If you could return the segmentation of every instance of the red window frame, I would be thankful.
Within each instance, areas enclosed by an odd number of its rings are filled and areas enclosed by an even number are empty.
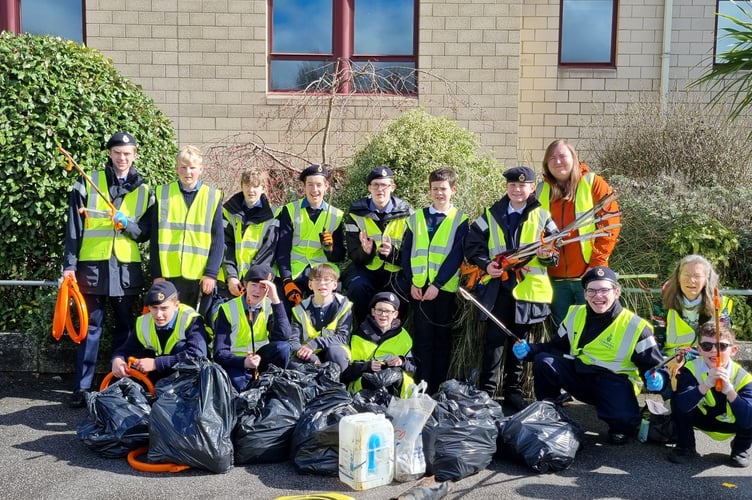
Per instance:
[[[267,76],[269,92],[278,93],[299,92],[295,90],[276,90],[271,88],[271,69],[273,61],[316,61],[327,60],[333,63],[339,61],[339,71],[342,76],[342,84],[337,90],[337,94],[348,94],[353,92],[352,79],[348,77],[351,71],[351,63],[366,62],[376,62],[411,63],[416,71],[418,67],[418,36],[419,0],[414,0],[413,29],[413,46],[411,55],[369,54],[354,54],[355,21],[354,0],[333,0],[332,45],[333,54],[309,53],[274,53],[272,49],[273,45],[273,8],[274,0],[269,0],[268,18],[269,34],[268,39]],[[415,90],[417,94],[417,73],[415,73]],[[366,94],[364,91],[358,94]]]
[[[0,31],[9,31],[18,34],[21,32],[21,4],[22,0],[0,0]],[[86,0],[81,0],[82,38],[82,43],[86,44]]]

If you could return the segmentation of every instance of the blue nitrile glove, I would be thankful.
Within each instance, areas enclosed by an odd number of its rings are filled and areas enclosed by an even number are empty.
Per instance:
[[[521,360],[525,358],[531,351],[530,345],[525,340],[521,340],[513,345],[512,350],[514,354],[517,358]]]
[[[120,224],[124,230],[128,224],[128,220],[124,213],[118,210],[117,210],[114,215],[113,217],[113,221],[116,225]]]
[[[664,383],[663,378],[660,374],[655,371],[651,369],[651,370],[646,371],[644,375],[646,380],[647,386],[648,391],[654,392],[658,392],[662,390]]]
[[[699,357],[699,353],[697,349],[693,347],[692,348],[688,348],[684,353],[684,358],[686,362],[690,362]]]

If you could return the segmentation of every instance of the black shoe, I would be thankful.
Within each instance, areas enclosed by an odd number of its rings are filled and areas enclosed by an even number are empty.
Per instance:
[[[68,407],[75,409],[82,408],[86,407],[87,402],[86,401],[86,395],[88,391],[80,389],[76,389],[69,398],[68,403]]]
[[[736,452],[732,451],[730,457],[730,465],[734,467],[745,468],[749,466],[749,451],[744,451]]]
[[[512,393],[504,396],[504,405],[513,410],[515,413],[521,411],[527,407],[528,403],[524,399],[521,394],[517,393]]]
[[[688,463],[699,456],[695,449],[689,448],[683,448],[675,447],[672,451],[668,456],[668,460],[673,463],[682,465]]]
[[[622,445],[626,444],[628,440],[628,436],[625,434],[609,431],[608,436],[608,442],[613,445]]]

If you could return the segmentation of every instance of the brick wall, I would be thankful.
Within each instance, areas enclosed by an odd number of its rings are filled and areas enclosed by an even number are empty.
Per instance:
[[[538,166],[546,145],[557,136],[572,139],[586,160],[595,128],[609,125],[609,117],[624,111],[630,102],[657,98],[660,82],[663,0],[620,0],[616,70],[563,69],[557,67],[559,0],[439,0],[420,2],[419,99],[385,99],[349,98],[339,112],[331,139],[330,160],[345,165],[347,156],[386,121],[408,108],[419,105],[438,115],[446,115],[479,134],[482,142],[506,165],[522,162]],[[121,72],[140,85],[174,121],[180,143],[206,146],[237,134],[255,134],[270,147],[290,150],[314,161],[321,161],[318,142],[306,150],[305,145],[322,124],[324,108],[320,102],[270,94],[266,92],[267,1],[261,0],[87,0],[87,43],[111,56]],[[714,0],[675,0],[669,89],[682,91],[687,80],[700,75],[712,50]],[[288,133],[291,115],[303,105],[303,111],[295,120],[294,133]]]

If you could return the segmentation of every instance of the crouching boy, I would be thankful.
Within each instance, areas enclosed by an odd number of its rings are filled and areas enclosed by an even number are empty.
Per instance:
[[[413,341],[398,319],[400,302],[397,296],[391,292],[380,292],[375,295],[370,303],[370,313],[350,338],[352,362],[342,374],[341,381],[346,384],[351,392],[356,392],[363,388],[370,389],[387,388],[393,395],[404,397],[406,390],[413,381],[412,376],[415,370],[415,365],[411,351]]]
[[[311,269],[308,284],[313,294],[294,307],[292,313],[292,333],[291,344],[294,355],[292,363],[308,363],[319,364],[325,362],[336,363],[342,371],[348,366],[350,357],[348,347],[352,323],[352,303],[347,297],[335,292],[338,285],[339,274],[335,268],[329,264],[319,264]]]
[[[243,391],[247,385],[271,364],[281,368],[286,368],[290,355],[290,343],[291,329],[290,324],[274,283],[274,273],[271,267],[265,264],[260,264],[252,267],[244,277],[245,291],[242,295],[222,304],[219,308],[215,322],[214,360],[224,368],[238,392]]]
[[[714,439],[720,440],[735,437],[731,442],[730,466],[747,467],[749,463],[749,450],[752,445],[752,375],[732,359],[738,351],[734,334],[725,324],[720,326],[720,341],[717,342],[715,326],[713,322],[702,324],[698,332],[700,357],[687,363],[678,376],[676,392],[672,400],[672,418],[676,425],[677,445],[668,458],[675,463],[685,463],[696,457],[694,427],[702,430]],[[720,355],[720,366],[715,366]]]
[[[149,312],[137,318],[135,332],[131,332],[124,344],[116,348],[113,353],[111,370],[116,378],[128,377],[130,368],[146,373],[153,382],[170,374],[174,365],[187,359],[207,357],[207,335],[203,319],[194,309],[179,302],[177,288],[170,281],[161,281],[152,285],[145,297],[144,304],[149,307]],[[129,367],[126,361],[130,356],[138,359]]]

